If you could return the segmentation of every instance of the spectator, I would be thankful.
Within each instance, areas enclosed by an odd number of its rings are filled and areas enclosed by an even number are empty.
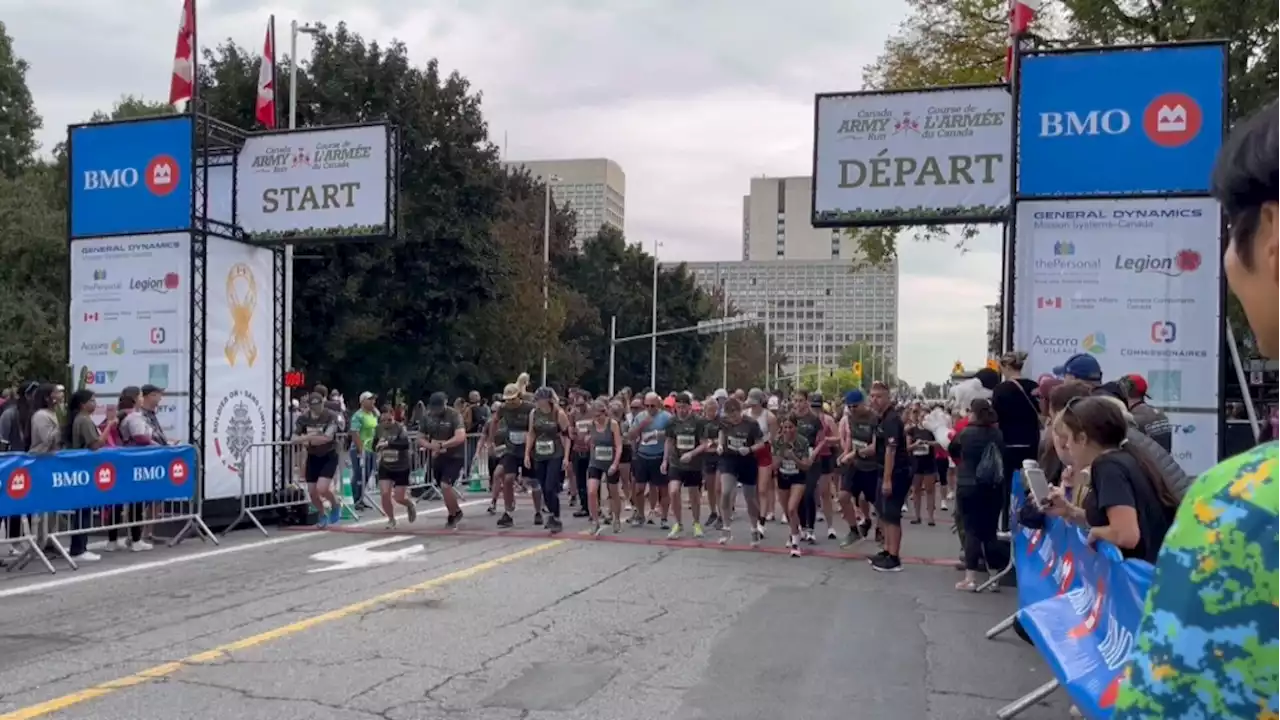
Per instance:
[[[1053,374],[1067,381],[1075,380],[1086,383],[1095,388],[1101,384],[1103,375],[1099,362],[1093,355],[1086,353],[1079,353],[1068,358],[1064,364],[1053,369]]]
[[[1006,452],[1002,431],[998,426],[997,417],[988,400],[979,398],[971,401],[968,425],[951,440],[949,450],[957,465],[957,509],[963,516],[965,578],[955,586],[958,590],[974,592],[981,583],[978,577],[981,564],[989,569],[1004,567],[1003,551],[997,540],[999,515],[1004,502],[1002,496],[1003,469],[999,460]]]
[[[30,446],[29,433],[32,410],[31,401],[40,384],[31,382],[24,385],[21,391],[8,403],[0,414],[0,452],[26,452]]]
[[[1128,426],[1126,439],[1135,448],[1153,461],[1176,499],[1181,499],[1192,480],[1168,451],[1140,429],[1135,418],[1128,409],[1128,397],[1123,382],[1108,382],[1093,390],[1093,395],[1116,403],[1121,410]]]
[[[49,384],[42,384],[36,390],[32,398],[32,412],[29,431],[30,443],[28,453],[50,453],[55,452],[62,447],[60,426],[56,412],[56,407],[54,399],[56,386]]]
[[[1166,414],[1148,404],[1148,383],[1142,375],[1130,374],[1121,378],[1119,384],[1125,395],[1128,410],[1133,417],[1138,429],[1148,436],[1167,452],[1172,452],[1172,428]]]
[[[107,552],[115,552],[126,548],[135,552],[149,551],[154,547],[142,538],[143,529],[139,524],[129,527],[129,538],[126,545],[121,546],[119,538],[119,526],[124,525],[131,518],[141,518],[144,511],[143,504],[113,506],[111,510],[111,527],[108,531],[108,538],[103,550]],[[108,446],[119,447],[131,445],[123,435],[125,426],[131,423],[130,418],[136,414],[142,393],[141,389],[135,386],[128,386],[121,391],[116,407],[115,428],[111,427],[109,419],[99,428],[106,438]],[[151,437],[144,432],[137,440],[146,441]]]
[[[1128,426],[1121,407],[1112,398],[1088,397],[1069,401],[1054,422],[1053,428],[1062,458],[1085,477],[1077,497],[1069,500],[1059,488],[1052,489],[1042,506],[1046,514],[1063,517],[1069,522],[1089,527],[1089,541],[1104,540],[1115,545],[1125,558],[1137,558],[1153,562],[1168,530],[1177,501],[1158,468],[1149,456],[1138,450],[1127,440]]]
[[[99,431],[92,418],[96,408],[95,394],[90,390],[85,389],[74,392],[70,397],[67,408],[68,421],[64,423],[62,439],[63,447],[73,450],[96,450],[106,445],[106,438]],[[95,562],[101,559],[98,554],[88,551],[88,530],[92,520],[92,511],[87,508],[76,513],[75,530],[82,531],[72,536],[69,551],[70,556],[78,562]],[[117,422],[113,419],[109,419],[109,427],[114,427]]]
[[[1026,352],[1009,352],[1001,356],[999,363],[1002,380],[992,388],[991,406],[999,420],[1004,443],[1002,494],[1001,526],[1007,530],[1013,474],[1021,468],[1023,461],[1035,458],[1038,450],[1041,426],[1039,412],[1040,408],[1033,395],[1038,392],[1038,384],[1021,376],[1028,357]]]
[[[352,491],[353,501],[358,508],[365,507],[364,486],[367,480],[372,480],[375,470],[374,440],[378,430],[379,414],[376,409],[376,396],[371,392],[365,391],[359,397],[360,407],[350,416],[350,444],[349,455],[352,471]]]
[[[163,388],[148,384],[140,387],[135,411],[129,413],[121,420],[120,433],[123,444],[130,446],[165,445],[170,443],[163,430],[156,411],[163,397]]]

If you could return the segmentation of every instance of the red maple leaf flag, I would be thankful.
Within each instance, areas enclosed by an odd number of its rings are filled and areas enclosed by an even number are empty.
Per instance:
[[[194,86],[195,50],[195,0],[184,0],[183,9],[177,39],[169,100],[170,104],[178,107],[192,98]]]
[[[1009,24],[1009,46],[1006,54],[1005,77],[1007,81],[1012,77],[1013,43],[1020,42],[1020,38],[1028,32],[1041,5],[1041,0],[1010,0]]]
[[[277,125],[276,101],[274,15],[269,20],[259,74],[256,104],[256,119],[265,127],[269,129],[275,129]]]

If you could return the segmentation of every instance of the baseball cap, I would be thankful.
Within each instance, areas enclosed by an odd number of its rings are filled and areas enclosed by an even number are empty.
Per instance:
[[[664,408],[669,409],[673,409],[676,403],[676,397],[672,395],[667,397],[663,401]]]
[[[714,391],[713,396],[717,401],[722,401],[728,398],[728,392],[724,388],[720,388]]]
[[[689,405],[693,405],[693,397],[691,393],[687,392],[680,392],[675,397],[675,403],[680,404]]]
[[[360,394],[359,399],[362,402],[366,400],[372,399],[376,398],[375,394],[369,391],[365,391]]]
[[[1145,378],[1139,374],[1130,374],[1123,377],[1121,381],[1128,386],[1128,394],[1131,399],[1147,399],[1149,387]]]
[[[448,397],[445,393],[437,391],[430,395],[428,401],[428,407],[439,409],[447,405]]]
[[[853,406],[861,404],[864,400],[863,393],[858,388],[845,393],[844,400],[846,405]]]
[[[1054,376],[1062,377],[1069,375],[1082,380],[1095,381],[1100,382],[1102,378],[1102,370],[1098,361],[1094,356],[1086,353],[1081,353],[1072,356],[1066,360],[1064,364],[1053,369]]]

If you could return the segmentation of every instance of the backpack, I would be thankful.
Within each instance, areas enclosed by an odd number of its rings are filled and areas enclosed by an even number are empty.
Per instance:
[[[982,485],[998,486],[1002,483],[1004,475],[1003,458],[999,448],[993,441],[986,446],[975,470],[975,477],[977,484]]]

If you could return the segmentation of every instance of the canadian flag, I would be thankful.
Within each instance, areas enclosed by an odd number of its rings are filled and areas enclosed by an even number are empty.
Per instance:
[[[276,84],[275,79],[275,33],[274,16],[271,16],[267,28],[260,68],[258,83],[255,114],[258,121],[266,128],[273,129],[277,126],[276,98],[275,93]]]
[[[195,49],[195,0],[184,0],[182,15],[178,32],[170,90],[169,103],[177,108],[192,98],[194,87]]]
[[[1013,50],[1015,42],[1019,42],[1021,37],[1027,33],[1041,5],[1041,0],[1010,0],[1009,23],[1009,44],[1006,54],[1005,76],[1006,80],[1012,78]]]
[[[1037,301],[1037,305],[1038,309],[1062,309],[1062,297],[1040,297]]]

